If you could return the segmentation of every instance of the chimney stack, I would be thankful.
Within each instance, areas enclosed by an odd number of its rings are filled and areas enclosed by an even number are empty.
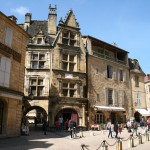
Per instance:
[[[26,12],[25,17],[24,29],[27,30],[31,23],[32,15],[31,13],[27,13]]]
[[[56,26],[57,20],[57,9],[56,4],[54,8],[51,7],[51,4],[49,7],[48,23],[48,33],[51,35],[56,35],[56,27],[57,25]]]
[[[12,15],[13,16],[8,16],[9,19],[16,23],[17,23],[17,18],[16,17]]]

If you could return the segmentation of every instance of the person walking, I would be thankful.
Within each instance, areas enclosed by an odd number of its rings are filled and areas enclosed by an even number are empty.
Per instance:
[[[60,126],[61,131],[63,128],[63,117],[61,115],[59,118]]]
[[[47,122],[44,118],[43,123],[43,127],[44,135],[47,135]]]
[[[113,138],[112,135],[112,127],[111,120],[109,120],[106,126],[107,130],[109,131],[108,134],[108,139],[109,137],[110,135],[112,139]]]
[[[75,137],[76,137],[76,122],[73,120],[71,120],[69,126],[70,131],[71,139]]]
[[[148,131],[150,131],[150,116],[147,121]]]
[[[132,134],[134,135],[135,132],[137,137],[137,132],[138,128],[137,123],[138,122],[134,121],[133,122],[132,128],[133,130]]]
[[[114,131],[116,134],[115,133],[115,138],[118,138],[118,131],[119,127],[118,126],[118,122],[115,122],[114,125]]]

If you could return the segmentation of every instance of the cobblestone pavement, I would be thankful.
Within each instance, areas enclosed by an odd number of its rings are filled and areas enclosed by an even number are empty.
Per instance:
[[[52,150],[82,150],[81,145],[84,144],[88,147],[83,149],[86,150],[98,150],[99,147],[103,140],[106,140],[108,143],[108,150],[116,150],[116,148],[117,142],[115,138],[109,138],[107,137],[108,133],[108,131],[86,131],[77,133],[77,137],[73,139],[70,139],[70,136],[68,131],[50,132],[47,133],[47,135],[44,135],[42,131],[31,131],[29,136],[22,136],[14,138],[12,138],[0,139],[0,150],[43,150],[47,149]],[[132,150],[130,149],[137,150],[149,150],[150,148],[150,141],[146,141],[146,136],[142,135],[143,144],[139,145],[139,143],[138,145],[139,139],[135,137],[134,141],[135,147],[133,148],[129,148],[129,141],[131,140],[127,140],[130,135],[125,128],[121,134],[121,136],[119,133],[120,138],[123,140],[122,143],[123,150]],[[109,146],[110,145],[115,145],[113,146]]]

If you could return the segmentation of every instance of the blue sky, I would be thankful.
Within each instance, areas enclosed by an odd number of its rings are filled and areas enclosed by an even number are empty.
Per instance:
[[[15,15],[18,19],[18,23],[24,23],[24,13],[28,12],[32,13],[32,20],[47,20],[48,14],[48,8],[50,3],[53,6],[57,5],[57,20],[58,22],[61,16],[64,19],[68,11],[72,9],[79,24],[81,29],[82,35],[90,35],[101,40],[111,44],[111,43],[116,42],[119,47],[129,52],[129,57],[133,59],[138,59],[141,66],[143,70],[146,74],[150,72],[150,63],[147,62],[150,60],[149,52],[150,34],[150,10],[149,8],[150,4],[150,0],[42,0],[44,1],[36,0],[0,0],[0,11],[7,15]]]

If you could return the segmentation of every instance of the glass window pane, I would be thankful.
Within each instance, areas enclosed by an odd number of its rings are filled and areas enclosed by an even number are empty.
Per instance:
[[[42,38],[38,38],[37,40],[37,44],[42,44]]]
[[[44,68],[44,62],[39,62],[39,68],[42,69]]]
[[[42,96],[43,88],[44,87],[38,87],[37,96]]]
[[[70,34],[70,39],[75,39],[75,34],[71,33]]]
[[[40,54],[39,56],[39,60],[44,60],[45,59],[45,55],[44,54]]]
[[[70,62],[69,67],[69,71],[73,72],[74,70],[74,64],[71,64]]]
[[[70,40],[70,46],[74,46],[75,45],[75,41],[74,40]]]
[[[63,33],[63,37],[64,37],[68,38],[69,34],[69,32],[65,32]]]
[[[38,60],[38,54],[33,54],[32,57],[33,60]]]
[[[36,87],[35,86],[31,86],[31,93],[34,95],[36,95]]]
[[[74,93],[75,91],[74,90],[70,90],[70,97],[74,97]]]
[[[68,61],[68,55],[67,54],[63,54],[63,60]]]
[[[36,79],[32,79],[31,81],[31,85],[36,85]]]
[[[38,85],[43,85],[43,80],[41,79],[38,80]]]
[[[69,61],[74,62],[74,55],[70,55],[69,57]]]
[[[33,63],[32,61],[32,67],[33,69],[37,69],[38,67],[37,68],[38,62],[34,61]]]
[[[68,45],[68,39],[63,39],[62,42],[63,44]]]
[[[63,89],[63,96],[67,96],[68,94],[68,90],[67,89]]]
[[[108,92],[108,104],[111,105],[113,104],[113,90],[109,89]]]
[[[74,84],[70,84],[70,88],[74,88],[75,85]]]
[[[63,87],[68,87],[68,83],[63,83]]]
[[[67,70],[68,66],[68,63],[64,62],[63,63],[63,70]]]

